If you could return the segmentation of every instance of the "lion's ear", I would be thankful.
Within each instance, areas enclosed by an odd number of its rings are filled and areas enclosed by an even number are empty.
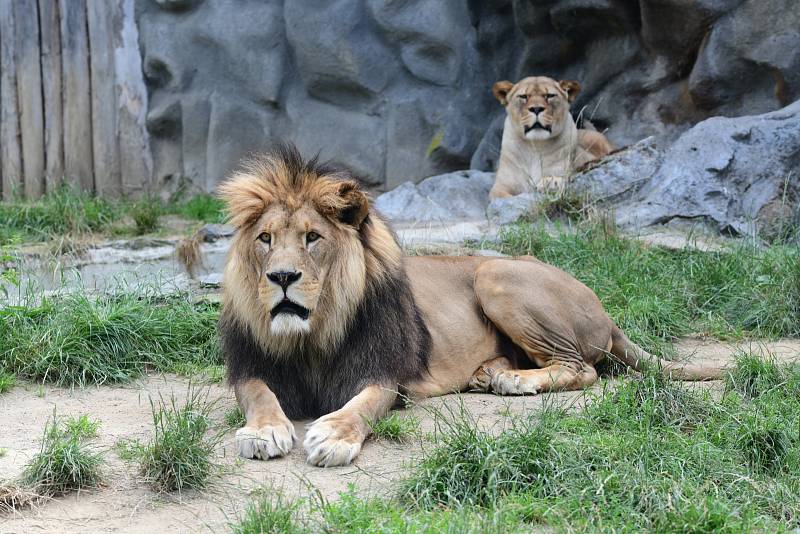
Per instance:
[[[560,87],[567,93],[567,98],[569,103],[572,103],[576,99],[578,94],[580,93],[581,87],[579,82],[570,80],[563,80],[559,82]]]
[[[506,106],[508,103],[507,96],[514,84],[511,82],[506,80],[495,82],[492,88],[492,92],[495,98],[500,102],[502,106]]]
[[[359,228],[369,213],[369,200],[365,193],[360,190],[357,183],[350,181],[344,181],[339,184],[338,193],[342,203],[337,211],[337,218],[344,223]]]

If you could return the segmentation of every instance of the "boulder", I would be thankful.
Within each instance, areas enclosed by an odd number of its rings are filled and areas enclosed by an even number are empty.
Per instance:
[[[615,154],[575,178],[572,186],[588,193],[608,207],[613,207],[617,223],[624,227],[642,227],[665,223],[675,219],[688,219],[708,223],[718,231],[746,235],[769,235],[777,227],[797,217],[800,199],[800,100],[780,110],[761,115],[732,118],[717,117],[700,122],[671,144],[648,139]]]
[[[374,202],[374,207],[391,222],[423,224],[442,224],[463,221],[478,221],[485,220],[488,201],[488,194],[494,180],[494,174],[478,171],[461,171],[427,178],[417,185],[407,182],[393,190],[377,197]]]
[[[532,215],[535,211],[536,206],[542,199],[542,195],[538,193],[532,192],[511,197],[495,199],[490,202],[487,208],[487,217],[490,223],[497,226],[513,223],[526,216]]]

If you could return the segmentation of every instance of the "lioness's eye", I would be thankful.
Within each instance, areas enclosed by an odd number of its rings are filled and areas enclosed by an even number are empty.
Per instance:
[[[262,232],[258,237],[258,239],[264,243],[269,244],[271,243],[271,235],[266,232]]]
[[[557,96],[554,94],[548,93],[547,95],[546,93],[546,98],[549,99],[555,98]]]
[[[322,237],[317,233],[315,232],[308,232],[306,235],[307,244],[316,241]]]
[[[519,98],[523,100],[527,99],[527,95],[518,95],[518,99]]]

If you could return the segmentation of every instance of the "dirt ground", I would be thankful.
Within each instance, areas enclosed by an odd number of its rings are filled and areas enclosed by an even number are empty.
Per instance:
[[[147,440],[153,432],[149,398],[174,394],[179,400],[186,397],[188,380],[171,376],[150,376],[132,384],[114,387],[106,386],[72,390],[24,383],[0,398],[0,449],[8,450],[0,459],[0,480],[18,476],[26,463],[37,451],[45,423],[56,408],[60,416],[87,414],[102,422],[95,443],[106,451],[105,484],[102,488],[54,499],[29,510],[0,516],[0,533],[63,532],[194,532],[204,530],[223,532],[246,503],[252,490],[265,487],[279,489],[290,497],[318,494],[327,499],[334,498],[353,483],[361,494],[384,494],[391,491],[391,483],[404,475],[425,447],[434,446],[426,437],[434,428],[433,410],[459,409],[460,403],[486,428],[500,431],[513,415],[537,410],[544,403],[565,403],[580,406],[584,397],[583,391],[512,398],[480,394],[455,395],[424,401],[402,413],[421,419],[420,437],[407,444],[369,439],[353,466],[325,469],[308,466],[300,444],[285,458],[267,461],[237,460],[232,430],[226,433],[218,454],[225,467],[224,473],[213,480],[206,490],[175,495],[160,495],[153,492],[137,476],[136,467],[119,459],[112,447],[120,440]],[[679,355],[694,360],[729,361],[738,348],[767,351],[782,360],[800,359],[800,340],[743,343],[738,346],[699,338],[686,338],[677,344]],[[233,394],[224,387],[209,385],[209,399],[218,399],[217,420],[234,405]],[[296,430],[301,443],[305,432],[304,422],[295,422]]]

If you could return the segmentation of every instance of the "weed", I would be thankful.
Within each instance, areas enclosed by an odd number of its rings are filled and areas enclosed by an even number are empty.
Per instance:
[[[114,449],[120,459],[127,461],[136,461],[142,458],[144,451],[144,447],[139,440],[121,439],[114,444]]]
[[[0,394],[6,393],[12,389],[16,384],[16,377],[13,373],[9,373],[0,368]]]
[[[86,443],[86,436],[81,429],[60,424],[54,411],[53,417],[46,424],[40,450],[27,465],[22,475],[22,482],[38,494],[43,495],[59,495],[74,490],[97,486],[101,479],[101,468],[103,461],[101,453],[93,451]]]
[[[299,501],[287,502],[280,493],[258,492],[256,498],[250,503],[237,523],[230,525],[231,531],[236,534],[291,534],[309,531],[302,527],[298,515]]]
[[[221,433],[209,433],[210,425],[210,415],[213,405],[196,390],[190,389],[188,397],[183,405],[179,406],[173,395],[167,403],[162,397],[157,404],[151,400],[154,434],[152,439],[142,447],[140,461],[140,473],[156,491],[168,492],[204,488],[209,479],[219,468],[213,458],[215,448],[221,438]]]
[[[224,416],[224,421],[227,426],[232,429],[236,428],[240,428],[246,424],[246,418],[241,406],[237,403],[234,407],[227,411]]]
[[[151,198],[146,198],[132,204],[129,210],[129,213],[134,222],[135,226],[134,230],[136,235],[141,235],[154,232],[159,227],[159,219],[163,211],[161,204],[157,199]]]
[[[774,358],[760,356],[751,352],[740,351],[735,357],[735,367],[726,375],[726,390],[735,391],[747,398],[757,398],[768,395],[773,392],[780,391],[788,395],[800,395],[800,365],[779,365]]]
[[[137,376],[147,368],[168,372],[220,364],[216,328],[218,310],[216,305],[207,303],[195,304],[185,296],[151,297],[132,294],[102,295],[94,298],[81,291],[52,298],[43,298],[39,303],[20,306],[0,306],[0,367],[29,379],[52,382],[61,385],[80,385],[91,383],[122,382]]]
[[[419,420],[412,416],[402,416],[397,412],[391,412],[390,414],[370,424],[373,435],[379,438],[400,442],[404,441],[416,433],[419,427]]]
[[[168,212],[183,216],[184,218],[197,220],[208,223],[223,223],[226,217],[225,206],[221,200],[211,195],[201,194],[193,197],[187,201],[175,204],[166,208]]]
[[[75,436],[79,439],[91,438],[96,436],[100,425],[99,421],[91,419],[88,415],[83,414],[79,416],[69,418],[64,421],[64,429],[67,434]]]

